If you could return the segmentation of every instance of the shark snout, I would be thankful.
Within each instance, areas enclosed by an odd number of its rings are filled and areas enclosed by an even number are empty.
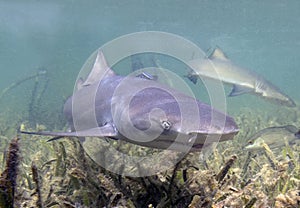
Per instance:
[[[186,135],[191,135],[198,134],[207,135],[211,134],[216,135],[236,135],[239,131],[239,129],[233,118],[225,115],[223,114],[219,116],[219,114],[215,114],[218,115],[213,119],[210,120],[210,122],[203,122],[195,123],[191,122],[183,123],[177,123],[173,125],[172,130],[178,133]]]
[[[230,134],[234,135],[238,133],[239,131],[239,129],[233,118],[227,116],[224,120],[217,121],[216,123],[212,123],[209,128],[209,133],[212,134],[218,134],[223,135]]]

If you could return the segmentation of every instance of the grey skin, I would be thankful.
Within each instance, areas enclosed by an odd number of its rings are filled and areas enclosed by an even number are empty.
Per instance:
[[[64,106],[64,113],[71,127],[71,132],[21,132],[28,134],[45,135],[63,137],[103,137],[124,140],[138,145],[161,149],[169,149],[177,151],[200,151],[202,147],[217,141],[224,141],[232,139],[239,131],[234,119],[221,112],[214,109],[210,106],[191,97],[150,79],[138,77],[124,77],[116,75],[107,65],[103,53],[99,51],[92,70],[87,79],[78,86],[78,90],[67,100]],[[82,138],[81,142],[86,142]]]
[[[300,132],[298,128],[292,125],[286,125],[288,126],[272,127],[266,128],[260,131],[255,134],[249,139],[248,144],[245,148],[246,150],[250,151],[254,151],[263,150],[263,143],[267,144],[271,149],[275,149],[284,146],[287,141],[288,144],[292,144],[294,143],[298,140],[300,143]]]
[[[190,72],[187,76],[193,83],[196,83],[199,76],[204,79],[206,78],[221,81],[228,84],[232,84],[233,88],[229,96],[235,96],[240,95],[246,93],[252,93],[268,100],[276,104],[283,105],[288,107],[292,107],[296,106],[293,100],[281,91],[275,86],[271,83],[260,76],[244,68],[240,67],[236,65],[230,60],[227,57],[220,48],[216,47],[210,55],[203,59],[197,59],[191,60],[188,64],[194,71]]]

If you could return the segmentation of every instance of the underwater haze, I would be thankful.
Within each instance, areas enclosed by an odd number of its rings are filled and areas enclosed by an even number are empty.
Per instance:
[[[300,144],[299,140],[300,116],[300,15],[300,0],[283,1],[279,0],[188,0],[92,0],[86,1],[64,0],[41,1],[37,0],[0,0],[0,164],[0,207],[181,207],[300,207]],[[124,155],[146,162],[147,156],[158,155],[159,150],[132,144],[121,140],[103,139],[86,137],[88,145],[83,147],[77,139],[63,139],[51,142],[45,142],[50,138],[46,136],[20,135],[15,139],[19,129],[30,132],[44,131],[67,132],[69,127],[63,113],[63,105],[72,94],[80,71],[88,58],[99,48],[110,41],[125,35],[145,31],[159,31],[180,36],[194,43],[206,53],[212,48],[219,47],[233,63],[255,73],[267,80],[296,103],[295,107],[284,106],[279,103],[270,102],[257,94],[246,94],[230,97],[232,85],[224,85],[226,97],[225,104],[227,113],[233,117],[239,128],[239,132],[232,140],[222,142],[205,152],[192,152],[182,158],[179,152],[165,150],[160,161],[144,167],[136,164],[124,166],[118,161],[126,161]],[[170,83],[175,87],[188,86],[200,101],[211,103],[211,96],[201,81],[194,84],[188,75],[189,71],[188,66],[177,59],[159,54],[145,54],[139,54],[142,63],[149,61],[173,72],[184,82]],[[150,169],[161,170],[163,165],[169,170],[147,177],[131,178],[116,174]],[[112,69],[123,76],[133,71],[130,56],[114,65]],[[97,159],[107,165],[108,169],[96,165]],[[164,130],[168,130],[173,123],[165,122]],[[247,152],[245,148],[250,145],[256,149]],[[173,163],[179,154],[182,161]],[[294,131],[286,130],[288,126],[293,126]],[[279,149],[273,149],[274,140]],[[140,75],[151,78],[147,73]],[[255,140],[249,144],[249,138]],[[288,141],[287,134],[292,142]]]
[[[104,44],[120,36],[139,31],[162,31],[179,35],[195,43],[204,51],[218,45],[234,63],[254,71],[270,81],[297,102],[300,100],[299,90],[300,86],[298,78],[300,73],[300,19],[298,15],[300,7],[299,1],[229,1],[151,1],[83,1],[79,2],[68,0],[70,1],[25,1],[0,1],[0,67],[1,71],[0,82],[0,89],[5,89],[13,83],[36,73],[41,68],[47,71],[48,82],[42,100],[44,107],[43,111],[50,111],[59,112],[64,101],[72,92],[77,75],[85,61],[91,53]],[[1,109],[16,109],[15,113],[28,110],[32,97],[33,80],[23,83],[6,93],[0,101]],[[243,95],[227,99],[229,112],[233,112],[242,106],[253,107],[265,106],[273,108],[278,107],[252,95]],[[193,86],[190,82],[192,89],[206,90]]]

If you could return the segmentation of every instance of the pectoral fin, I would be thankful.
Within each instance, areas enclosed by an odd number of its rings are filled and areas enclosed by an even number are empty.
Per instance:
[[[253,91],[253,89],[251,89],[251,88],[238,85],[233,85],[233,88],[229,95],[231,97],[241,95],[247,93],[249,93]]]
[[[113,137],[117,136],[118,133],[116,129],[113,125],[107,124],[107,125],[100,127],[93,128],[85,130],[76,131],[72,132],[49,132],[45,131],[37,132],[32,132],[20,131],[20,133],[34,135],[56,136],[61,137]]]

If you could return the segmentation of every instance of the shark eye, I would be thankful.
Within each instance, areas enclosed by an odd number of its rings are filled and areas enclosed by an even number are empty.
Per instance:
[[[253,141],[252,140],[247,143],[249,144],[253,144]]]
[[[172,124],[170,123],[172,122],[166,121],[162,121],[161,124],[164,130],[169,130],[170,129]]]

